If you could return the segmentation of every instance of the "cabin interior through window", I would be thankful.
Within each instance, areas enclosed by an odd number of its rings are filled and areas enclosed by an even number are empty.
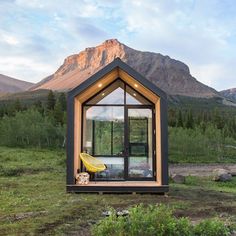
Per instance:
[[[83,104],[83,132],[82,150],[102,160],[108,166],[107,170],[96,174],[95,177],[98,180],[123,180],[137,178],[154,178],[153,149],[153,111],[154,107],[152,103],[128,85],[118,79],[98,93]]]

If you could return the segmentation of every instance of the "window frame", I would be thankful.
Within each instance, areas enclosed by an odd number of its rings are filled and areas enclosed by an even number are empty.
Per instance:
[[[123,155],[98,155],[94,154],[94,125],[92,128],[92,155],[95,157],[103,157],[107,158],[118,157],[123,157],[124,159],[124,181],[129,180],[137,180],[141,181],[150,180],[154,180],[156,177],[156,166],[155,168],[156,162],[154,156],[154,152],[152,152],[153,164],[152,162],[153,177],[147,178],[134,178],[128,177],[128,159],[126,158],[129,152],[130,151],[125,150],[126,149],[128,134],[127,135],[128,129],[127,131],[128,124],[126,124],[127,120],[126,121],[127,112],[129,108],[150,108],[152,111],[153,116],[152,124],[154,128],[155,126],[155,104],[145,97],[134,88],[128,84],[120,78],[117,78],[111,83],[104,87],[103,89],[96,93],[84,102],[82,104],[82,112],[81,117],[82,115],[81,144],[81,149],[83,152],[84,148],[83,144],[84,142],[84,108],[87,107],[99,106],[106,107],[124,107],[124,141],[123,139],[124,145],[124,149]],[[87,104],[87,103],[114,83],[119,80],[124,83],[124,104]],[[126,88],[127,86],[131,88],[133,90],[140,96],[150,104],[126,104]],[[155,136],[156,135],[152,134],[152,147],[154,151],[155,149]],[[111,151],[113,148],[113,140],[111,140]],[[81,165],[83,168],[83,164],[81,160]],[[102,181],[104,180],[100,180],[98,181]],[[111,181],[113,180],[108,180]]]

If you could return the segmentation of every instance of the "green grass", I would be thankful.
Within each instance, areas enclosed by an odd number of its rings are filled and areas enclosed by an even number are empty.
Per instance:
[[[119,209],[126,209],[137,204],[153,204],[162,203],[173,208],[175,216],[189,216],[193,222],[203,218],[213,217],[217,216],[232,224],[236,224],[236,179],[229,183],[221,183],[213,182],[208,178],[188,177],[186,184],[181,185],[171,183],[169,196],[164,196],[145,194],[130,195],[124,194],[106,194],[102,195],[92,194],[67,194],[65,190],[66,185],[65,180],[66,167],[65,162],[65,155],[64,151],[10,148],[0,147],[0,161],[1,165],[0,174],[0,235],[89,235],[90,227],[103,217],[101,212],[112,207]]]

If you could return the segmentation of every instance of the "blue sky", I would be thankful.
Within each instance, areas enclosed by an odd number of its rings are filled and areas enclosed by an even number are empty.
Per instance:
[[[133,48],[140,50],[157,52],[185,62],[190,68],[191,74],[200,81],[218,90],[236,87],[236,77],[235,73],[236,59],[236,0],[230,0],[112,0],[4,0],[0,0],[0,73],[32,82],[37,82],[50,74],[54,73],[61,64],[66,56],[77,53],[87,47],[95,46],[110,38],[116,38],[121,42]]]

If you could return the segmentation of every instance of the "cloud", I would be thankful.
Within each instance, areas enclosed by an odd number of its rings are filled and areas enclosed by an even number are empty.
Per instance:
[[[218,88],[219,91],[224,89],[235,87],[235,79],[234,64],[233,62],[229,62],[226,64],[221,63],[198,65],[192,65],[191,69],[191,73],[202,82],[212,87]]]
[[[6,43],[10,45],[15,45],[19,44],[19,42],[16,37],[6,34],[2,33],[1,36],[1,40],[0,38],[1,41]]]
[[[139,49],[160,52],[171,57],[182,61],[189,65],[190,69],[195,77],[205,83],[218,89],[225,88],[225,86],[236,86],[236,82],[232,79],[233,74],[229,77],[229,72],[231,67],[236,61],[236,53],[235,40],[232,39],[234,43],[229,40],[236,31],[235,19],[236,8],[234,3],[234,12],[231,3],[231,17],[224,17],[228,11],[229,4],[223,5],[221,1],[130,1],[129,8],[125,10],[126,22],[127,22],[126,31],[132,33],[130,37],[126,38],[130,46],[134,46]],[[222,82],[226,77],[230,81],[227,84]],[[228,63],[229,58],[234,62]],[[123,1],[124,6],[127,1]]]
[[[46,64],[42,62],[33,60],[31,58],[19,57],[18,56],[14,57],[8,56],[10,57],[0,58],[0,69],[1,73],[19,79],[25,80],[25,78],[36,78],[34,77],[43,78],[54,72],[54,66],[50,65],[51,64]],[[38,82],[36,80],[32,79],[31,79],[27,81],[36,82]],[[15,76],[17,75],[22,75],[20,76]]]
[[[149,0],[119,0],[115,1],[105,0],[50,0],[46,1],[36,0],[14,0],[10,1],[0,1],[0,72],[31,81],[36,81],[55,71],[67,55],[77,53],[87,47],[95,46],[108,38],[117,38],[122,42],[134,48],[141,50],[158,52],[180,60],[189,65],[191,73],[199,80],[219,90],[236,86],[232,69],[236,62],[236,3],[232,0],[223,1],[217,0],[202,1],[198,0],[167,0],[163,1]]]

